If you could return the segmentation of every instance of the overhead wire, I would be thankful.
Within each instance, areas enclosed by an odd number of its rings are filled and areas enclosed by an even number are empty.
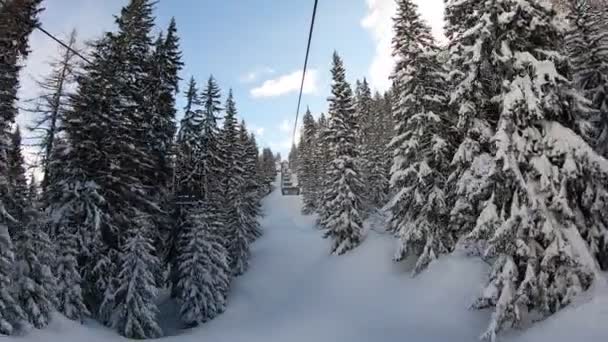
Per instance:
[[[295,139],[300,110],[306,74],[311,44],[314,27],[317,10],[318,0],[315,0],[314,3],[313,11],[310,26],[309,32],[306,52],[303,70],[302,73],[302,78],[300,87],[298,100],[297,107],[292,136],[292,146],[296,145],[295,144]]]

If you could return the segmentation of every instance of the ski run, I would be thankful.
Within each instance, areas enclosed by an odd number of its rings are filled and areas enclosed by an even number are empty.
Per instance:
[[[163,314],[158,318],[167,336],[159,340],[169,342],[195,342],[202,341],[225,342],[307,341],[328,342],[344,341],[361,342],[379,341],[384,342],[418,341],[423,342],[459,342],[476,341],[487,323],[489,311],[466,310],[480,290],[488,265],[481,261],[457,252],[430,265],[428,271],[415,278],[410,275],[414,262],[390,263],[395,240],[386,233],[379,217],[370,218],[365,224],[366,238],[360,247],[343,257],[328,257],[330,244],[315,227],[315,217],[301,215],[301,198],[294,196],[282,196],[278,187],[264,202],[263,236],[252,245],[251,270],[234,282],[227,309],[222,315],[200,327],[180,331],[177,304],[169,300],[159,302]],[[608,287],[593,289],[593,295],[585,296],[558,314],[523,331],[512,331],[501,337],[504,342],[572,341],[603,342],[608,335]],[[15,341],[75,342],[80,341],[93,342],[124,341],[115,332],[90,320],[81,325],[56,315],[47,329],[30,331],[23,337],[16,337]]]

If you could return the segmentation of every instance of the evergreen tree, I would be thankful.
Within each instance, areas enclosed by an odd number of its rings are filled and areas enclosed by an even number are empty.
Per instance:
[[[57,280],[57,285],[56,289],[57,295],[57,310],[69,319],[82,322],[86,316],[90,314],[85,304],[82,287],[82,279],[79,272],[77,257],[79,254],[79,248],[76,227],[73,225],[63,225],[58,230],[56,242],[56,254],[55,273]]]
[[[593,6],[593,2],[589,0],[572,0],[569,5],[570,9],[568,17],[571,26],[566,39],[568,53],[574,74],[573,78],[574,84],[586,97],[595,111],[590,117],[585,117],[592,122],[591,137],[592,143],[597,151],[604,157],[608,157],[608,23],[608,13],[605,8]]]
[[[328,134],[326,141],[329,145],[333,160],[329,164],[322,205],[321,224],[326,230],[325,236],[333,239],[332,253],[342,254],[358,245],[362,240],[361,196],[362,186],[358,168],[356,145],[356,136],[357,126],[352,91],[346,80],[345,70],[341,58],[334,52],[332,72],[332,95],[329,99],[330,113]]]
[[[239,275],[245,272],[248,267],[249,251],[249,241],[247,231],[248,218],[244,209],[245,205],[242,190],[243,186],[245,182],[243,176],[244,172],[242,163],[245,150],[239,140],[236,117],[237,113],[236,106],[231,90],[226,101],[226,110],[222,132],[221,142],[222,160],[224,164],[223,180],[224,208],[223,222],[225,223],[226,238],[226,247],[229,253],[229,257],[231,269],[234,275]]]
[[[265,193],[270,193],[272,186],[277,174],[275,156],[270,148],[263,148],[262,152],[260,164],[260,168],[261,178],[262,184],[265,189]]]
[[[186,93],[186,104],[184,108],[184,117],[181,121],[179,133],[177,137],[177,146],[175,191],[178,196],[186,196],[191,197],[196,196],[200,197],[202,189],[200,182],[200,175],[197,175],[197,164],[200,163],[201,153],[199,144],[201,137],[200,126],[203,119],[203,112],[197,107],[201,104],[198,95],[198,91],[194,78],[191,78]]]
[[[328,138],[329,124],[324,113],[321,113],[316,125],[317,129],[315,149],[315,183],[314,181],[315,204],[317,211],[320,215],[319,224],[322,220],[322,215],[326,214],[321,209],[323,202],[325,192],[324,191],[324,187],[327,177],[327,173],[331,159],[330,150],[327,138]]]
[[[170,238],[173,225],[169,213],[174,211],[170,196],[170,188],[172,177],[172,168],[170,155],[173,148],[174,138],[176,131],[175,115],[176,117],[175,98],[178,91],[179,73],[183,66],[175,19],[172,18],[168,27],[166,36],[160,35],[155,43],[151,56],[151,69],[149,73],[150,92],[152,95],[149,101],[150,111],[152,115],[150,119],[151,128],[147,133],[147,153],[152,160],[154,172],[144,182],[150,193],[149,197],[158,203],[161,210],[156,212],[152,217],[155,228],[155,247],[159,255],[166,255],[170,248]],[[161,283],[163,280],[160,276],[157,282]],[[163,273],[158,271],[159,276]]]
[[[298,159],[299,155],[298,152],[298,147],[297,147],[294,142],[291,147],[290,151],[288,155],[289,168],[294,171],[298,171]]]
[[[315,175],[315,166],[316,132],[315,121],[309,109],[308,108],[303,118],[303,126],[299,146],[299,157],[300,163],[298,164],[299,168],[298,177],[298,183],[301,189],[302,200],[303,202],[302,212],[306,214],[310,214],[316,210]]]
[[[469,161],[458,165],[462,172],[458,184],[458,198],[455,211],[461,213],[460,227],[471,224],[472,230],[467,239],[475,243],[481,241],[485,244],[484,257],[493,256],[494,265],[485,290],[474,306],[479,308],[494,307],[494,312],[489,327],[482,337],[494,340],[497,332],[526,321],[531,316],[547,316],[572,302],[575,296],[588,288],[593,280],[596,267],[592,256],[584,247],[580,232],[585,232],[575,213],[592,209],[589,205],[605,206],[597,201],[583,201],[581,197],[604,198],[606,191],[601,179],[606,179],[604,161],[575,133],[576,119],[571,110],[574,106],[565,106],[573,98],[564,98],[564,89],[570,87],[565,76],[563,57],[557,52],[563,42],[562,32],[555,26],[555,13],[537,0],[502,0],[497,3],[484,3],[469,13],[465,21],[477,24],[467,31],[457,26],[454,46],[462,45],[462,50],[452,51],[455,66],[463,75],[451,98],[460,103],[459,122],[467,134],[455,156],[456,161]],[[460,1],[450,4],[452,13],[463,6],[471,6],[473,1]],[[587,191],[582,197],[581,187]],[[596,220],[592,226],[602,224]]]
[[[430,28],[421,19],[416,5],[410,0],[399,0],[394,24],[395,36],[393,40],[394,54],[398,61],[394,74],[396,87],[397,104],[395,108],[395,118],[398,123],[395,136],[390,146],[394,148],[391,182],[392,191],[395,195],[391,202],[391,224],[400,237],[400,247],[395,258],[399,261],[413,253],[418,259],[413,272],[418,273],[441,254],[450,252],[455,242],[448,227],[449,210],[444,189],[445,180],[449,170],[451,147],[445,136],[448,126],[443,107],[445,97],[442,87],[444,83],[440,65],[437,56],[438,50],[432,37]]]
[[[196,217],[209,221],[198,223],[204,225],[218,225],[222,227],[225,222],[223,218],[224,203],[223,198],[218,192],[222,189],[220,183],[223,176],[220,140],[220,135],[217,125],[217,116],[221,109],[219,105],[220,91],[214,79],[210,77],[204,90],[199,100],[194,82],[192,79],[187,95],[186,114],[181,126],[178,141],[178,168],[176,172],[178,183],[178,194],[190,197],[199,201],[204,204],[206,213]],[[173,253],[169,256],[172,267],[173,296],[179,296],[179,261],[182,251],[187,247],[179,245],[186,240],[179,240],[183,229],[188,229],[183,222],[188,222],[186,215],[190,215],[188,209],[184,212],[180,212],[178,228],[173,235]],[[227,236],[223,233],[223,228],[217,228],[216,239],[221,240],[225,249],[228,245]],[[222,291],[228,291],[226,286]]]
[[[10,127],[14,121],[17,111],[16,104],[19,79],[20,61],[28,56],[29,51],[28,44],[29,36],[36,24],[41,0],[28,0],[6,2],[0,9],[0,334],[7,335],[13,334],[25,317],[14,295],[13,281],[14,269],[14,255],[12,241],[8,226],[16,221],[7,211],[12,199],[9,177],[9,158],[7,148],[11,139]]]
[[[69,319],[81,321],[90,314],[85,304],[84,288],[86,288],[81,275],[81,271],[86,271],[79,266],[78,261],[92,257],[95,243],[100,237],[100,227],[107,214],[103,210],[103,204],[104,200],[99,193],[99,188],[94,182],[83,182],[82,175],[84,171],[78,164],[79,159],[68,148],[67,143],[64,139],[56,138],[48,166],[49,170],[46,190],[43,194],[43,205],[46,209],[46,215],[48,219],[49,235],[55,243],[56,251],[55,274],[57,278],[57,310]],[[101,290],[94,283],[87,287],[91,293],[97,293]],[[77,146],[81,146],[78,140],[71,140]],[[99,256],[107,257],[104,253]],[[70,124],[72,119],[68,116]]]
[[[112,317],[112,325],[122,335],[128,338],[138,339],[155,338],[162,336],[162,332],[156,321],[158,310],[155,302],[157,289],[155,277],[153,271],[158,269],[158,260],[154,255],[154,247],[151,240],[148,236],[147,227],[151,222],[140,214],[134,221],[136,225],[132,227],[128,237],[121,251],[120,260],[120,269],[117,281],[118,286],[114,295],[114,301],[115,305]]]
[[[362,150],[361,167],[363,171],[362,175],[366,189],[367,205],[373,208],[381,208],[386,202],[386,198],[388,185],[388,181],[385,168],[386,158],[386,149],[388,142],[384,137],[389,136],[394,127],[393,126],[385,127],[383,116],[389,113],[384,113],[384,106],[378,106],[372,97],[371,90],[365,78],[360,84],[357,105],[358,118],[360,129],[360,145]]]
[[[171,149],[176,131],[175,117],[176,113],[175,104],[175,94],[179,91],[178,84],[180,80],[178,74],[183,66],[182,58],[180,50],[175,19],[172,18],[165,37],[159,36],[154,45],[152,56],[151,86],[154,92],[152,106],[152,129],[149,133],[148,144],[156,164],[156,174],[151,185],[157,188],[168,188],[171,172],[168,156]]]
[[[203,107],[204,118],[202,124],[202,131],[201,148],[202,154],[200,158],[200,171],[203,177],[202,182],[203,187],[202,191],[204,198],[213,203],[219,204],[222,174],[222,169],[225,165],[223,159],[220,131],[217,122],[222,109],[220,103],[221,95],[221,91],[214,78],[210,76],[207,82],[207,85],[201,96]],[[218,216],[221,208],[217,207],[213,209]]]
[[[48,325],[52,313],[55,309],[56,297],[56,279],[51,269],[55,264],[55,250],[48,236],[42,229],[40,216],[36,210],[28,209],[25,213],[27,222],[17,234],[15,246],[18,263],[17,277],[18,299],[25,314],[26,319],[35,327],[39,329]]]
[[[242,160],[243,168],[243,183],[241,193],[243,200],[244,209],[247,219],[247,235],[250,243],[262,235],[258,218],[261,213],[261,206],[258,180],[256,176],[258,153],[257,143],[254,136],[249,134],[244,121],[242,121],[239,128],[239,141],[243,149],[243,156]]]
[[[32,172],[30,176],[30,180],[28,184],[27,196],[26,196],[29,203],[34,205],[35,206],[39,200],[39,196],[40,192],[39,190],[39,186],[35,176],[33,172]]]
[[[589,101],[594,112],[590,115],[586,113],[578,114],[591,121],[592,126],[591,133],[591,143],[599,154],[608,157],[608,17],[607,8],[588,0],[573,0],[570,4],[569,19],[571,26],[566,39],[568,54],[574,70],[573,81],[574,85]],[[608,269],[608,218],[599,206],[591,203],[603,202],[602,198],[596,196],[597,192],[585,188],[587,184],[581,184],[577,191],[586,194],[581,197],[583,203],[581,216],[586,220],[578,225],[585,228],[582,233],[603,270]]]
[[[231,272],[227,257],[227,252],[222,239],[219,236],[221,226],[217,226],[217,222],[213,217],[208,215],[204,204],[200,203],[194,208],[187,210],[181,226],[178,255],[177,259],[178,275],[177,290],[181,307],[180,312],[182,321],[188,326],[194,326],[212,319],[223,312],[226,306]]]
[[[73,192],[67,196],[55,193],[60,200],[53,202],[50,212],[56,222],[83,222],[78,227],[80,272],[86,286],[85,300],[104,323],[110,324],[122,302],[130,300],[129,296],[120,296],[115,293],[125,286],[125,276],[120,276],[121,269],[125,268],[124,252],[128,241],[133,240],[133,227],[138,227],[138,234],[147,239],[158,239],[157,220],[163,214],[159,207],[159,201],[150,185],[150,178],[157,174],[157,165],[154,156],[150,151],[147,133],[154,132],[150,96],[156,93],[151,70],[152,43],[150,36],[153,25],[152,2],[145,0],[133,0],[121,10],[121,14],[116,20],[118,28],[116,33],[108,33],[93,45],[91,63],[84,66],[83,71],[77,78],[78,88],[71,100],[71,109],[64,117],[64,125],[69,148],[65,157],[67,168],[64,172],[65,181],[59,181],[60,186]],[[159,262],[148,262],[143,264],[157,269],[145,270],[151,274],[157,275],[161,274]],[[138,214],[146,216],[148,225],[139,227]],[[86,200],[83,204],[71,203],[77,196]],[[152,259],[156,258],[156,249],[146,251]],[[115,325],[126,334],[128,327]],[[66,206],[72,209],[68,211],[62,210]]]
[[[9,224],[9,233],[13,236],[22,225],[25,220],[24,213],[28,206],[27,199],[27,194],[28,190],[27,181],[25,174],[24,159],[21,147],[21,134],[18,125],[15,130],[11,135],[11,141],[7,152],[8,160],[8,178],[10,189],[10,202],[7,203],[7,211],[17,222],[13,224]]]

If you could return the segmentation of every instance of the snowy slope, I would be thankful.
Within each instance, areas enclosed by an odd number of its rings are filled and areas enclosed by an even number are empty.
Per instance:
[[[265,234],[252,248],[251,270],[234,282],[233,291],[227,311],[219,317],[201,327],[186,331],[176,330],[177,313],[170,302],[162,304],[162,325],[168,335],[163,341],[176,342],[267,342],[271,341],[294,342],[331,342],[476,341],[489,319],[487,312],[466,310],[478,290],[488,266],[479,260],[457,255],[446,257],[431,265],[427,271],[415,278],[410,277],[407,263],[397,265],[391,262],[394,242],[392,238],[377,232],[382,230],[379,223],[372,223],[366,241],[358,248],[342,257],[328,256],[329,243],[321,238],[321,233],[313,227],[314,218],[300,215],[300,198],[295,196],[281,196],[279,191],[274,191],[265,201],[266,216],[262,222]],[[592,300],[580,303],[525,331],[513,331],[500,339],[505,342],[546,341],[608,341],[608,290],[597,289],[598,295]],[[91,322],[79,325],[58,317],[47,330],[33,331],[14,340],[56,342],[75,341],[98,342],[125,340],[112,331]]]

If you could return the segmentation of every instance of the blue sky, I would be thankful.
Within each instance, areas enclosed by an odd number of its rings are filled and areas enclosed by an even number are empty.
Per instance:
[[[269,146],[285,155],[289,148],[307,36],[313,0],[227,0],[221,1],[199,0],[160,0],[157,5],[156,14],[159,28],[165,28],[172,16],[176,18],[186,67],[180,76],[185,80],[193,76],[202,85],[211,73],[216,77],[225,94],[229,88],[233,89],[240,115],[256,133],[260,146]],[[392,59],[390,55],[391,17],[394,12],[394,0],[320,0],[309,62],[309,76],[306,83],[303,107],[309,106],[316,116],[327,109],[326,99],[329,93],[331,55],[335,49],[344,57],[349,80],[367,77],[375,88],[382,90],[388,86],[388,75],[392,67]],[[43,26],[57,35],[64,36],[75,26],[81,39],[94,39],[103,32],[114,28],[113,17],[129,0],[47,0],[41,19]],[[35,95],[37,90],[32,79],[48,70],[44,63],[56,52],[56,45],[36,31],[31,38],[32,52],[22,76],[21,97],[26,98]],[[419,0],[423,15],[433,25],[436,35],[441,39],[443,0]],[[26,114],[18,117],[18,123],[25,125],[30,119]]]

